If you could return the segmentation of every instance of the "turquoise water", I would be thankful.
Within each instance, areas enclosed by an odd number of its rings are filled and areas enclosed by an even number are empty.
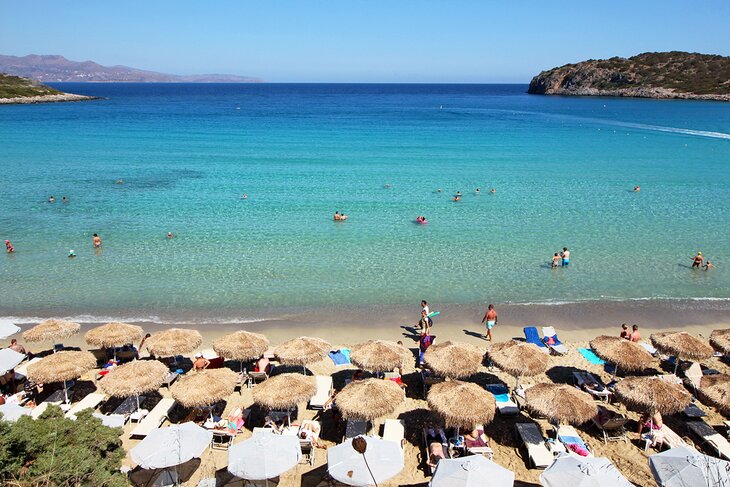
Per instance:
[[[246,311],[284,307],[412,304],[424,297],[438,303],[535,302],[656,298],[729,298],[730,282],[730,103],[529,96],[522,85],[194,85],[66,84],[61,89],[107,97],[93,102],[28,106],[0,106],[0,239],[10,239],[18,252],[0,259],[0,315],[31,315],[35,313],[159,315],[169,311],[213,312],[241,317]],[[565,245],[573,251],[570,269],[549,270],[548,257]],[[718,265],[710,272],[689,270],[690,259],[698,249]],[[105,240],[102,253],[95,253],[90,242],[95,231]],[[350,216],[344,224],[331,221],[336,209]],[[429,225],[414,224],[417,215],[426,215]],[[461,202],[450,201],[456,190],[465,194]],[[66,258],[69,248],[77,251],[77,259]]]

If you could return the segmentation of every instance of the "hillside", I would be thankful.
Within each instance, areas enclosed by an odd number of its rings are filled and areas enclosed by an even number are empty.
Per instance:
[[[0,104],[37,103],[69,101],[78,101],[94,99],[93,97],[64,93],[45,85],[31,79],[0,73]]]
[[[542,72],[533,78],[527,93],[538,94],[597,96],[623,96],[634,97],[700,99],[730,101],[730,57],[673,51],[674,52],[645,53],[629,58],[614,57],[606,60],[590,60],[574,64],[569,64]]]
[[[177,75],[141,70],[125,66],[104,66],[92,61],[76,62],[59,55],[29,55],[21,57],[0,55],[0,71],[19,76],[31,78],[44,82],[216,82],[237,83],[260,82],[259,78],[221,74],[186,75]]]

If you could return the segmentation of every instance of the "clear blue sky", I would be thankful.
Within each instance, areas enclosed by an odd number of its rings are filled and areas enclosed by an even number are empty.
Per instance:
[[[61,54],[72,60],[93,60],[105,65],[119,64],[176,74],[225,73],[256,76],[275,82],[525,82],[542,69],[590,58],[628,56],[646,51],[681,50],[730,55],[730,0],[679,1],[675,0],[554,1],[422,0],[206,0],[126,0],[114,2],[63,2],[40,0],[25,2],[7,0],[0,11],[0,53],[13,55],[38,54]]]

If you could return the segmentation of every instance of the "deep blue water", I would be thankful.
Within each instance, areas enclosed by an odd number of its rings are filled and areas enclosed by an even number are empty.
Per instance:
[[[0,259],[0,314],[62,313],[67,314],[132,313],[136,316],[183,309],[237,313],[242,310],[291,306],[399,305],[425,297],[440,303],[527,302],[654,298],[729,298],[730,282],[730,103],[526,95],[524,85],[138,84],[58,84],[65,91],[106,97],[94,102],[0,107],[0,238],[10,239],[18,252]],[[572,250],[571,267],[552,271],[546,264],[550,256],[565,245]],[[718,265],[712,272],[691,271],[687,266],[698,249]],[[104,239],[103,252],[95,253],[90,242],[95,231]],[[348,213],[347,223],[332,222],[334,210]],[[426,215],[429,225],[414,224],[417,215]],[[457,190],[464,194],[462,202],[451,201]],[[71,248],[79,255],[75,260],[65,257]]]

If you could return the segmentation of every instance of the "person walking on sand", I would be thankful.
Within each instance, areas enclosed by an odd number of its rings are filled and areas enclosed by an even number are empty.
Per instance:
[[[98,234],[94,233],[93,236],[93,247],[96,248],[101,248],[102,244],[102,241]]]
[[[704,258],[702,254],[702,252],[698,252],[693,258],[692,268],[699,268],[703,266],[704,264]]]
[[[420,304],[423,312],[424,310],[428,316],[429,313],[430,315],[430,310],[428,304],[426,300],[421,300]]]
[[[570,252],[567,247],[564,247],[562,253],[561,251],[562,262],[562,266],[566,268],[569,264],[570,260]]]
[[[641,340],[641,336],[638,330],[638,325],[634,324],[632,328],[632,332],[630,336],[630,341],[634,342],[638,342]]]
[[[497,324],[498,319],[498,315],[495,309],[493,304],[489,304],[486,312],[481,322],[483,325],[486,321],[486,326],[487,332],[486,337],[488,341],[492,341],[492,331],[493,327]]]

